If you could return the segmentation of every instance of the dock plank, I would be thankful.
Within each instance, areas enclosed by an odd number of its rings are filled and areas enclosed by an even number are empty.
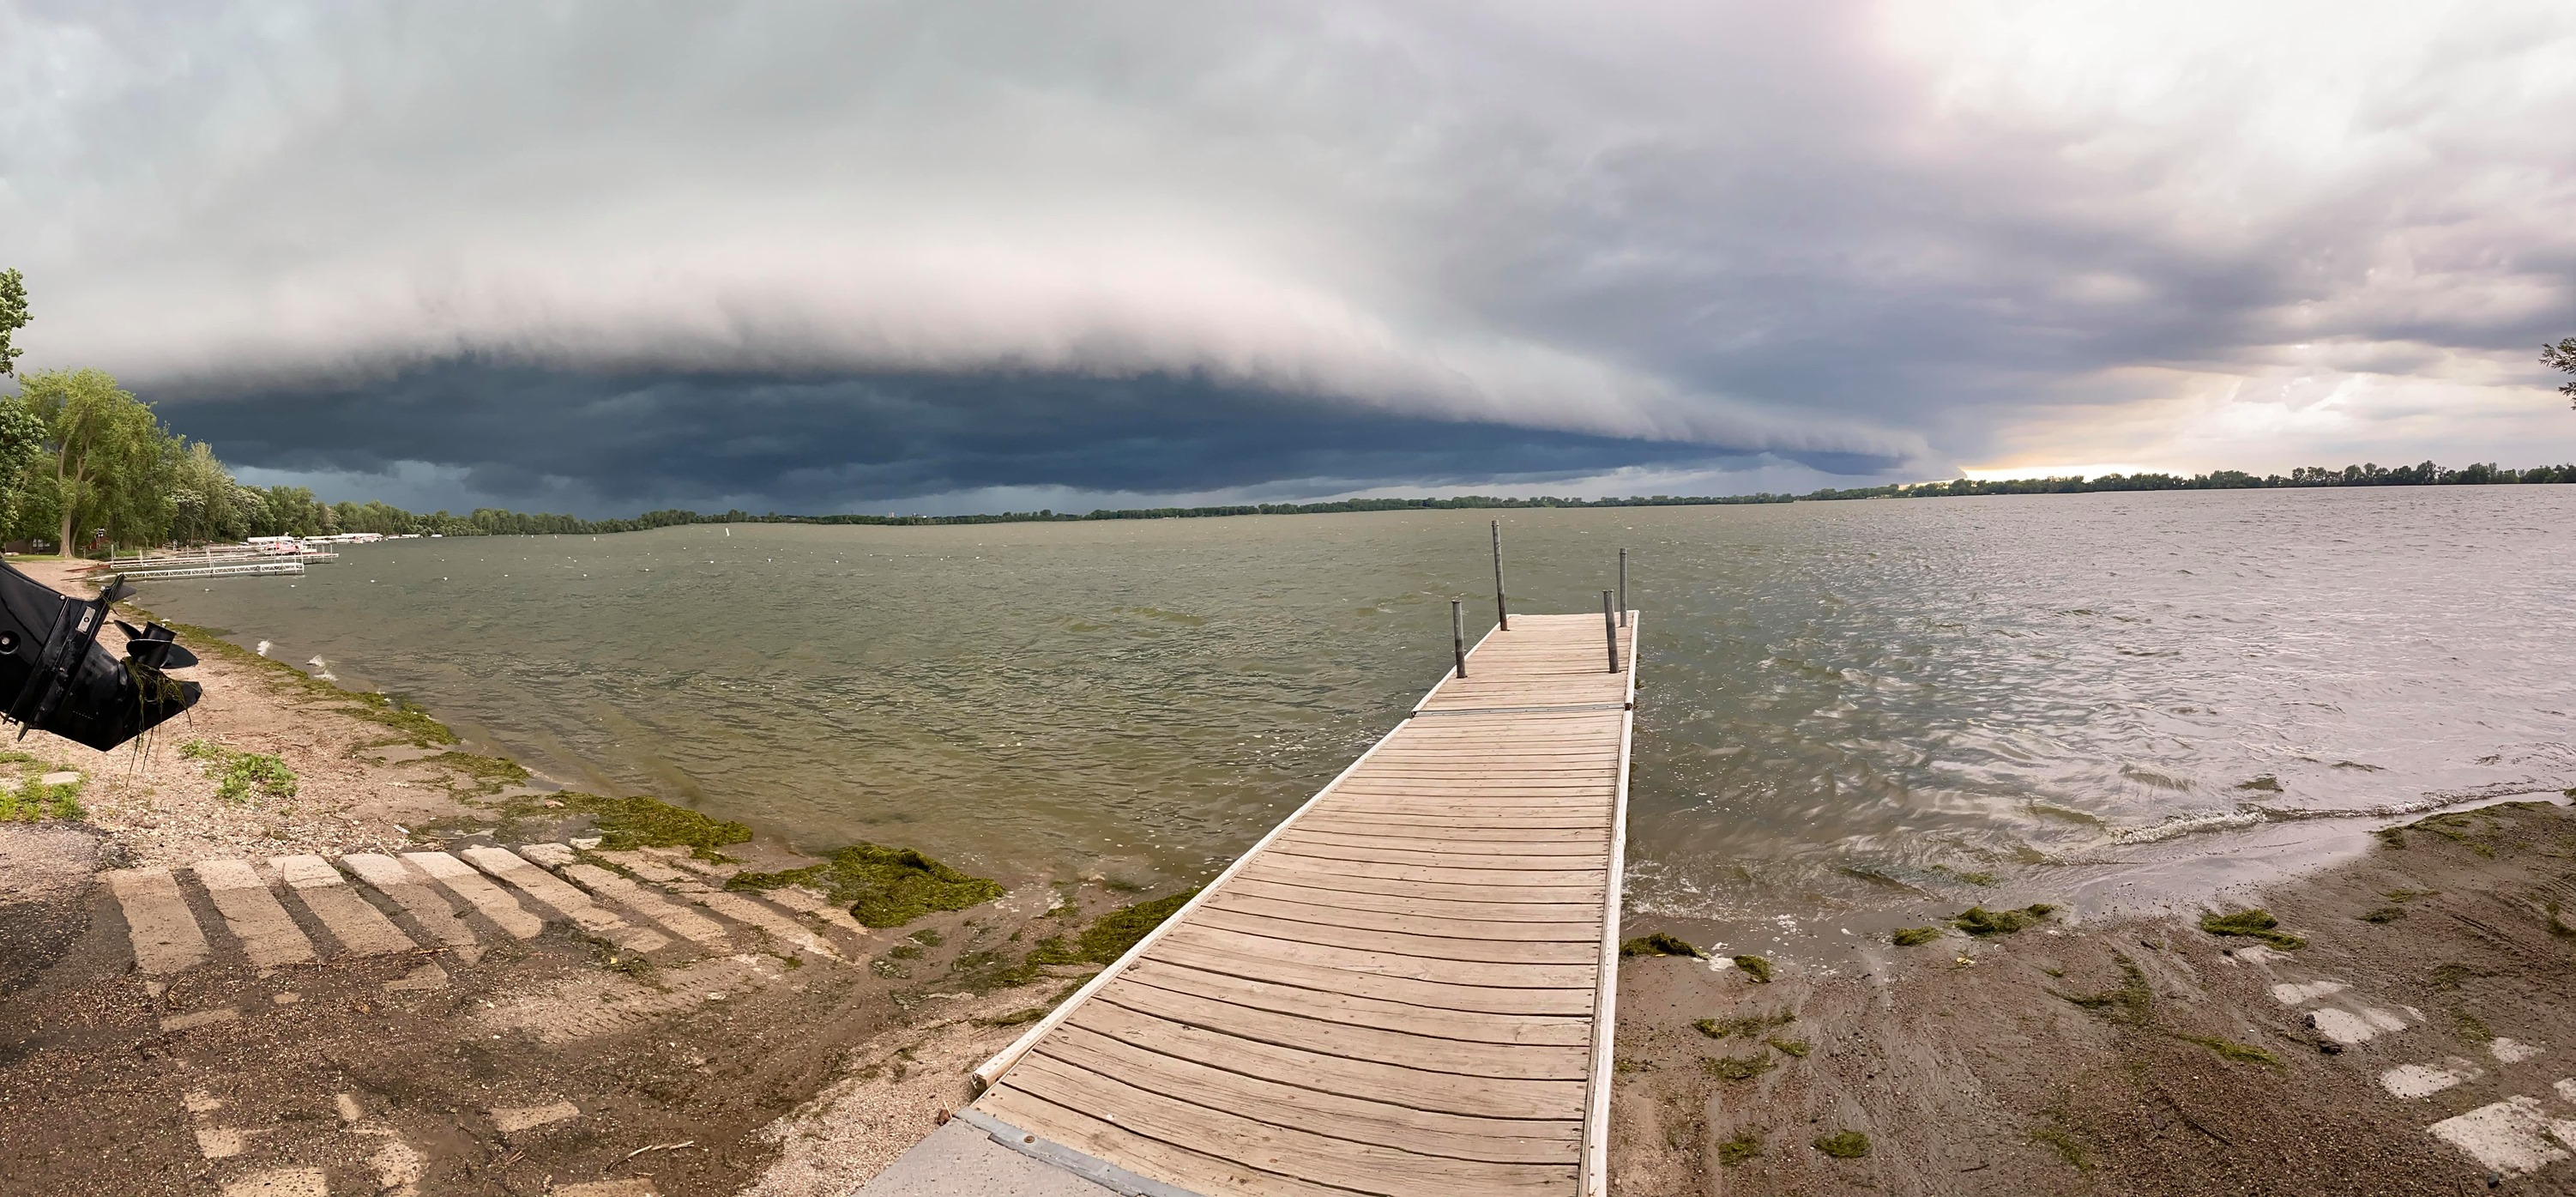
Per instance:
[[[1581,1083],[1570,1080],[1480,1077],[1351,1057],[1245,1039],[1147,1015],[1106,1003],[1088,1003],[1066,1024],[1180,1058],[1224,1061],[1228,1069],[1350,1096],[1399,1099],[1402,1104],[1467,1115],[1500,1118],[1543,1118],[1563,1115],[1567,1098],[1574,1096]]]
[[[1341,1095],[1232,1072],[1217,1062],[1194,1061],[1150,1052],[1123,1042],[1077,1029],[1036,1053],[1103,1075],[1124,1077],[1195,1104],[1227,1106],[1272,1124],[1431,1154],[1501,1163],[1550,1163],[1570,1158],[1579,1141],[1580,1122],[1564,1119],[1501,1119],[1445,1113]]]
[[[1589,1043],[1588,1023],[1578,1015],[1491,1014],[1352,994],[1332,976],[1303,975],[1301,985],[1237,976],[1157,959],[1138,960],[1120,979],[1284,1014],[1437,1038],[1476,1042],[1578,1046]]]

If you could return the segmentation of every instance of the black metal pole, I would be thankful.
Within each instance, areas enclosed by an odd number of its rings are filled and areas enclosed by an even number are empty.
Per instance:
[[[1618,626],[1613,614],[1613,591],[1605,590],[1602,594],[1609,671],[1616,674],[1620,668],[1618,644]]]
[[[1467,673],[1463,626],[1463,600],[1453,599],[1452,603],[1453,625],[1453,651],[1455,659],[1455,676],[1460,679],[1466,678]]]
[[[1507,632],[1509,628],[1499,537],[1499,520],[1494,520],[1492,526],[1492,537],[1498,623],[1498,630]]]
[[[1629,617],[1629,606],[1627,580],[1628,550],[1622,547],[1619,551],[1618,587],[1618,606],[1619,626],[1626,627]]]

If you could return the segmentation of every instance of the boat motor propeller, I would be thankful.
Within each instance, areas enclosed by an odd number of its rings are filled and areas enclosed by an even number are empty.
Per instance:
[[[154,622],[139,630],[108,615],[113,604],[133,592],[119,576],[90,601],[71,598],[4,564],[0,564],[0,695],[12,696],[1,716],[21,725],[20,738],[29,730],[42,729],[105,752],[195,705],[202,693],[200,685],[170,678],[165,671],[197,664],[195,656],[175,642],[174,630]],[[129,637],[121,659],[97,643],[102,629],[111,621]]]

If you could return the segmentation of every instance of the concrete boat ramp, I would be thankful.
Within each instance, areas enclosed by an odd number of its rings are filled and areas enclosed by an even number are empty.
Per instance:
[[[1602,615],[1516,616],[1484,640],[1394,729],[1158,929],[977,1072],[981,1097],[866,1187],[865,1197],[1288,1194],[1543,1194],[1595,1197],[1606,1193],[1606,1142],[1636,620]]]

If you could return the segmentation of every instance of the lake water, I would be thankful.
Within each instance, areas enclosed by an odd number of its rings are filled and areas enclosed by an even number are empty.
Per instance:
[[[2229,826],[2576,785],[2576,487],[2463,487],[2063,496],[1501,513],[1515,610],[1595,611],[1624,545],[1644,622],[1630,848],[1633,907],[1723,917],[1797,904],[1859,905],[1886,891],[1868,879],[2016,869],[2181,836],[2223,847]],[[679,800],[818,848],[858,839],[907,844],[988,873],[1094,870],[1147,886],[1201,880],[1265,832],[1395,721],[1448,666],[1448,599],[1465,595],[1477,635],[1491,622],[1486,512],[1442,512],[936,528],[694,527],[615,536],[422,540],[358,547],[301,578],[150,584],[144,603],[298,662],[318,654],[342,680],[402,693],[568,785]]]

